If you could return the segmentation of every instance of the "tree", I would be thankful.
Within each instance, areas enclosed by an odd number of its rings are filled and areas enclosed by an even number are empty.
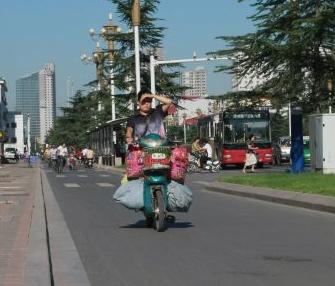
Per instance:
[[[252,6],[256,8],[256,13],[249,18],[255,25],[256,31],[242,36],[228,36],[218,37],[227,43],[229,47],[211,53],[220,56],[229,56],[232,60],[231,65],[218,67],[217,71],[227,71],[235,75],[239,81],[247,76],[253,76],[263,78],[265,82],[253,90],[261,97],[265,96],[280,103],[291,101],[304,105],[305,110],[311,111],[320,108],[329,99],[326,90],[326,84],[329,79],[335,79],[335,58],[334,54],[335,46],[335,2],[331,0],[255,0]]]
[[[50,131],[47,137],[46,142],[50,144],[58,144],[65,143],[68,145],[72,145],[81,146],[87,144],[87,135],[86,131],[91,129],[96,126],[101,119],[98,118],[96,110],[97,110],[97,98],[98,94],[94,91],[86,96],[84,96],[79,90],[75,95],[70,102],[70,107],[62,108],[63,116],[57,118],[54,126]]]

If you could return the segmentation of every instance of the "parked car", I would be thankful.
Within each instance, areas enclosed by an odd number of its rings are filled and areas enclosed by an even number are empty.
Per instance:
[[[309,136],[304,136],[303,139],[304,149],[303,154],[304,152],[304,161],[306,164],[310,164],[311,156],[310,151],[309,140]]]
[[[19,159],[19,157],[15,148],[7,147],[9,148],[5,148],[4,155],[4,157],[7,162],[12,161],[13,161],[17,162]]]
[[[283,162],[290,162],[290,161],[291,141],[289,136],[282,136],[284,137],[280,137],[278,141],[273,145],[273,162],[274,164],[279,165]]]

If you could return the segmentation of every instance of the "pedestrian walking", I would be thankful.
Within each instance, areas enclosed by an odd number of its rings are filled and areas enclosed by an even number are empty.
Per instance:
[[[251,166],[251,172],[255,172],[255,166],[257,163],[257,158],[255,150],[259,149],[257,147],[256,148],[254,143],[255,139],[255,137],[252,133],[248,138],[247,143],[246,157],[244,166],[242,172],[245,173],[246,173],[246,168],[250,166]]]

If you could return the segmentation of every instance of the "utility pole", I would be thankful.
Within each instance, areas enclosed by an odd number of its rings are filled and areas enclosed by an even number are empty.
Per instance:
[[[140,76],[140,47],[139,36],[140,16],[140,1],[138,0],[133,0],[132,11],[132,19],[134,35],[135,49],[135,65],[136,85],[136,94],[140,91],[141,87]],[[137,100],[135,95],[135,104]]]
[[[330,78],[330,80],[328,80],[327,84],[328,90],[329,100],[328,98],[329,106],[329,114],[333,113],[332,112],[332,98],[333,86],[333,82]]]

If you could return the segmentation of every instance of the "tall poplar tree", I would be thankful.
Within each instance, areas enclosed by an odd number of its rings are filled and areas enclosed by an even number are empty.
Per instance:
[[[335,1],[331,0],[255,0],[252,5],[257,12],[248,18],[255,24],[256,32],[240,36],[223,36],[218,38],[225,41],[228,47],[212,53],[221,56],[228,56],[233,60],[229,66],[219,66],[217,71],[227,71],[235,75],[238,81],[247,76],[254,76],[263,79],[263,83],[254,90],[261,97],[265,96],[279,103],[285,103],[289,101],[304,105],[306,112],[320,110],[322,106],[328,103],[327,80],[335,80],[335,57],[334,53],[335,47]]]

